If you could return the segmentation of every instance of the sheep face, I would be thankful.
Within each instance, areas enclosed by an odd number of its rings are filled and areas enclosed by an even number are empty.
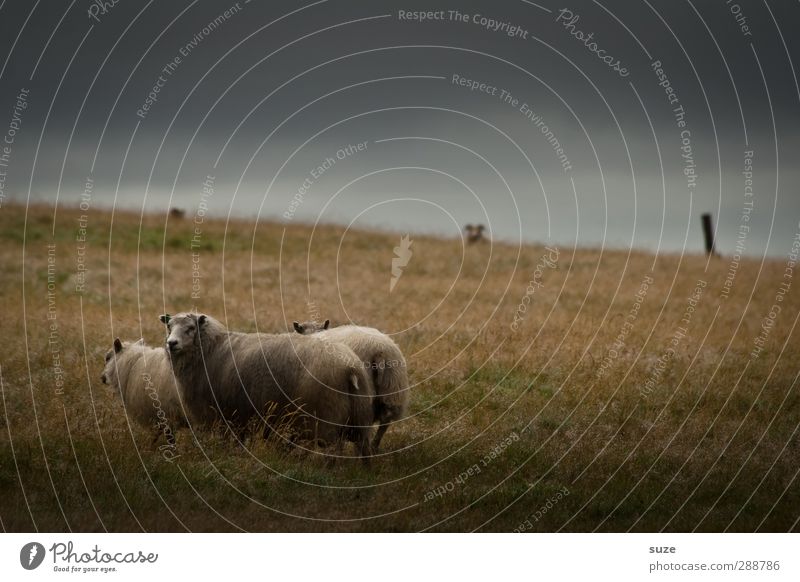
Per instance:
[[[202,314],[179,314],[175,316],[162,315],[160,319],[167,327],[169,333],[166,342],[166,347],[169,353],[177,353],[181,351],[192,347],[198,344],[198,337],[199,331],[206,322],[207,316]]]
[[[317,332],[327,330],[331,321],[326,319],[322,324],[316,321],[310,321],[302,323],[295,321],[293,323],[294,330],[301,335],[310,335]]]
[[[108,350],[105,356],[105,366],[101,378],[102,383],[108,386],[119,388],[117,361],[116,363],[116,358],[124,349],[130,345],[130,342],[121,342],[119,338],[115,338],[113,345],[113,349]]]

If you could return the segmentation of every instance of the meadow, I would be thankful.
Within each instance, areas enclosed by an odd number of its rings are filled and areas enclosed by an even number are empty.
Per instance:
[[[0,351],[0,524],[4,531],[798,531],[800,466],[797,322],[800,300],[785,258],[733,262],[730,257],[496,243],[465,244],[460,240],[412,235],[411,257],[390,293],[391,264],[401,233],[343,229],[337,226],[170,216],[105,210],[7,204],[0,208],[0,295],[3,347]],[[238,331],[284,332],[312,316],[373,326],[393,335],[406,355],[412,388],[409,417],[390,428],[370,469],[350,458],[328,467],[323,454],[293,450],[278,442],[253,438],[240,442],[221,433],[178,431],[174,458],[167,458],[148,430],[129,422],[116,395],[99,381],[105,354],[115,337],[161,344],[165,334],[157,315],[193,309],[211,314]]]

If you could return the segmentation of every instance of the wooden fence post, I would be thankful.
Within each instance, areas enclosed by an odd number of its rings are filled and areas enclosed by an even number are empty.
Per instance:
[[[716,255],[712,222],[712,218],[710,213],[703,213],[701,217],[704,236],[706,253],[709,255]]]

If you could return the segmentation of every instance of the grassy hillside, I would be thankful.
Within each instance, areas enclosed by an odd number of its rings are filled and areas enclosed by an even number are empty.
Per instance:
[[[0,208],[0,298],[4,347],[0,355],[0,520],[4,530],[88,531],[193,530],[316,531],[513,531],[688,531],[797,531],[800,508],[797,377],[800,347],[795,326],[800,309],[797,283],[777,301],[786,261],[740,263],[729,286],[730,258],[682,257],[582,249],[480,244],[464,248],[459,240],[414,237],[412,256],[393,292],[389,293],[391,262],[399,234],[280,224],[183,219],[89,210],[73,209],[11,206]],[[315,312],[338,323],[353,321],[392,332],[406,355],[413,387],[409,418],[389,430],[371,470],[350,458],[329,469],[321,455],[291,451],[276,443],[255,440],[243,446],[218,434],[178,432],[177,459],[166,461],[148,431],[129,423],[115,395],[99,381],[104,355],[115,336],[158,344],[164,340],[158,313],[195,309],[214,315],[236,330],[284,331]],[[754,340],[764,348],[753,358]]]

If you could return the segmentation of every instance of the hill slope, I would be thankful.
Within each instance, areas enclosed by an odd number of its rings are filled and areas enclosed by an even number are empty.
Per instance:
[[[401,235],[292,224],[204,221],[81,210],[12,206],[0,208],[0,297],[4,306],[0,432],[0,517],[4,530],[269,530],[287,531],[530,530],[536,531],[795,530],[800,509],[797,376],[800,347],[795,329],[800,303],[782,260],[766,263],[579,249],[481,244],[463,247],[460,241],[414,237],[409,260],[391,293],[392,259]],[[104,356],[114,337],[163,342],[158,313],[195,309],[212,314],[234,329],[276,332],[313,316],[374,326],[394,335],[407,356],[413,388],[409,419],[390,429],[371,471],[348,459],[329,469],[321,455],[294,452],[275,442],[252,441],[243,446],[218,434],[180,432],[174,461],[165,460],[147,430],[129,424],[115,395],[98,381]]]

